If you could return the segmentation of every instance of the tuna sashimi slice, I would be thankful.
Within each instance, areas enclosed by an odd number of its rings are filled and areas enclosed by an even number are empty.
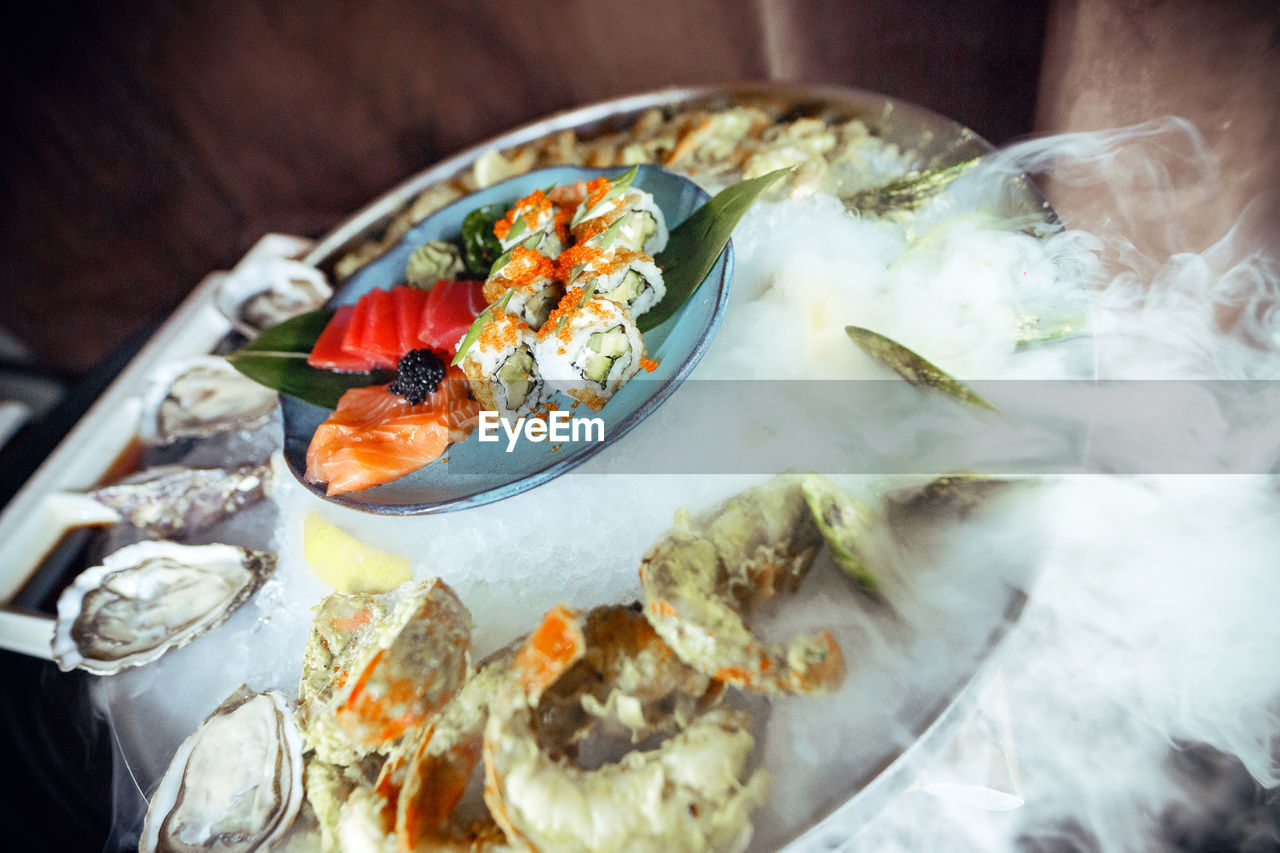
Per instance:
[[[401,357],[411,351],[422,347],[419,337],[422,329],[423,314],[428,294],[423,290],[399,284],[391,290],[392,302],[395,309],[400,353]]]
[[[459,341],[466,333],[476,317],[487,305],[483,295],[484,282],[439,280],[427,295],[420,340],[429,347],[452,356]]]
[[[474,428],[480,404],[469,397],[469,388],[460,368],[450,367],[436,392],[420,404],[410,404],[383,385],[350,390],[343,394],[333,415],[318,427],[308,448],[306,477],[310,482],[327,483],[327,494],[334,495],[366,488],[395,480],[437,459],[451,442],[462,440]]]
[[[383,366],[395,367],[401,355],[399,333],[395,310],[390,292],[385,290],[376,289],[371,291],[363,298],[369,301],[369,317],[363,337],[359,341],[359,349],[374,358]]]
[[[342,340],[342,349],[351,356],[368,358],[367,353],[361,348],[361,342],[368,324],[368,319],[370,304],[368,298],[362,297],[352,306],[353,310]]]
[[[351,324],[355,311],[355,306],[347,305],[338,308],[315,343],[306,362],[311,366],[322,369],[355,372],[367,372],[374,366],[373,360],[362,355],[350,353],[343,349],[344,338]]]

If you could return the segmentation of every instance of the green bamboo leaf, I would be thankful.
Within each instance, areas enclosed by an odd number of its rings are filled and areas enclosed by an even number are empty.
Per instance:
[[[394,371],[375,371],[367,373],[342,373],[312,368],[305,361],[317,339],[335,312],[331,309],[321,309],[285,321],[266,330],[244,347],[225,356],[228,362],[243,375],[271,389],[326,408],[335,409],[339,399],[346,390],[389,382]]]
[[[793,170],[789,167],[728,187],[711,199],[671,232],[667,246],[655,259],[662,270],[667,293],[660,302],[637,319],[638,330],[645,332],[655,328],[675,314],[699,287],[717,261],[738,222],[755,201],[773,185]]]
[[[892,370],[914,387],[937,390],[964,402],[998,412],[999,410],[963,383],[906,347],[878,333],[856,326],[846,326],[845,331],[852,341],[868,355]]]
[[[333,308],[323,308],[291,318],[265,330],[236,353],[259,352],[300,353],[308,354],[319,336],[335,313]]]
[[[912,173],[907,177],[889,184],[863,191],[844,199],[845,208],[863,213],[883,214],[892,211],[909,211],[918,208],[924,201],[945,189],[979,162],[980,158],[973,158],[942,168]]]

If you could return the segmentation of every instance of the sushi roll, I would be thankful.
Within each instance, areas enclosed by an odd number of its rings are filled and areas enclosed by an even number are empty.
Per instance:
[[[535,412],[550,395],[550,390],[542,378],[534,353],[536,341],[534,333],[517,316],[494,307],[491,319],[483,326],[478,337],[468,349],[460,365],[481,408],[498,412],[507,417],[517,417]]]
[[[484,298],[491,304],[497,303],[510,291],[511,295],[506,304],[507,312],[517,316],[535,332],[539,330],[563,294],[564,289],[556,274],[555,266],[550,259],[531,249],[517,247],[493,265],[494,270],[486,281],[483,290]]]
[[[651,255],[657,254],[667,245],[669,233],[663,213],[650,193],[629,186],[633,173],[628,173],[612,184],[602,177],[589,183],[587,196],[578,207],[570,222],[570,230],[575,241],[587,245],[599,245],[600,240],[609,239],[612,244]]]
[[[564,287],[556,278],[541,276],[529,281],[514,285],[510,288],[513,292],[506,311],[517,316],[535,332],[541,329],[548,316],[563,295]],[[486,283],[485,296],[489,297],[490,289]],[[496,297],[501,298],[502,292]]]
[[[534,354],[544,380],[598,412],[622,385],[638,372],[645,353],[642,338],[629,311],[617,303],[599,296],[589,296],[577,288],[571,288],[537,336]]]
[[[654,307],[667,293],[661,270],[649,255],[628,249],[615,248],[595,255],[576,267],[569,283],[570,288],[592,289],[595,295],[608,299],[627,308],[632,317],[638,317]]]
[[[519,245],[535,251],[553,259],[562,251],[569,239],[567,224],[570,213],[553,204],[544,191],[537,190],[528,196],[519,200],[494,227],[494,234],[505,252]]]

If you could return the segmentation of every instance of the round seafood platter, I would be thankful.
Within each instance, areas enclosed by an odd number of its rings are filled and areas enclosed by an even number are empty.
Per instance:
[[[248,849],[820,850],[840,846],[923,774],[991,689],[1000,651],[1037,577],[1037,521],[1021,499],[1038,487],[1030,478],[985,476],[858,425],[878,418],[906,438],[928,434],[930,412],[943,410],[983,429],[1003,416],[979,380],[1087,375],[1089,336],[1077,334],[1085,308],[1059,221],[1025,174],[987,166],[988,143],[945,117],[871,93],[810,87],[668,89],[560,113],[478,145],[411,177],[317,243],[279,241],[203,287],[109,394],[89,418],[129,435],[133,465],[43,499],[39,511],[65,529],[98,527],[95,556],[49,609],[47,657],[94,674],[89,695],[110,721],[118,747],[114,843],[146,850],[189,849],[234,836]],[[603,422],[602,442],[481,443],[484,413],[549,425],[563,411]],[[714,471],[680,450],[696,433],[730,449]],[[882,464],[862,470],[848,459],[871,451]],[[216,333],[184,336],[179,325],[199,322]],[[371,457],[399,459],[370,478]],[[335,458],[361,469],[354,485]]]

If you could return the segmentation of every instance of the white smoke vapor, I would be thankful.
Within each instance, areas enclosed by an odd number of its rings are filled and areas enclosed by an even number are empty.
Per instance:
[[[1229,436],[1245,436],[1251,476],[1121,477],[1058,478],[1039,501],[1050,545],[1026,612],[1001,661],[1003,695],[986,712],[1007,718],[1013,739],[1000,748],[1017,768],[1024,807],[999,813],[917,791],[902,796],[850,844],[850,848],[880,850],[991,850],[1008,849],[1142,851],[1218,845],[1222,849],[1273,849],[1279,842],[1274,805],[1268,815],[1264,791],[1280,783],[1280,630],[1274,611],[1280,599],[1280,479],[1273,475],[1280,445],[1273,398],[1260,401],[1229,392],[1206,417]],[[1178,251],[1178,223],[1160,219],[1174,193],[1208,193],[1216,170],[1197,131],[1181,119],[1167,119],[1116,131],[1036,139],[1002,152],[1008,163],[1105,196],[1115,216],[1095,234],[1101,251],[1092,292],[1099,378],[1276,379],[1280,374],[1280,326],[1276,306],[1280,277],[1275,247],[1250,244],[1256,203],[1217,242],[1201,253]],[[1140,231],[1171,247],[1163,258],[1136,249],[1127,229]],[[947,766],[946,772],[982,784],[989,774],[983,762]]]
[[[1184,197],[1199,202],[1210,199],[1221,172],[1219,165],[1194,124],[1176,116],[1166,116],[1131,126],[1104,131],[1066,133],[1022,141],[1005,147],[990,157],[993,167],[1013,173],[1022,172],[1047,179],[1050,195],[1067,197],[1072,204],[1058,209],[1071,224],[1071,207],[1077,205],[1091,214],[1090,231],[1124,244],[1141,236],[1143,244],[1160,248],[1167,254],[1188,249],[1187,227],[1179,217],[1169,215],[1171,201]],[[1086,188],[1088,193],[1053,192],[1055,188]],[[1126,255],[1133,249],[1126,244]]]
[[[915,792],[900,799],[856,841],[859,849],[1013,849],[1029,839],[1046,844],[1070,826],[1083,849],[1159,850],[1161,822],[1166,812],[1199,808],[1212,801],[1217,777],[1178,776],[1169,766],[1170,750],[1203,743],[1237,759],[1265,787],[1278,783],[1275,736],[1280,727],[1280,671],[1273,665],[1280,651],[1280,631],[1271,615],[1280,592],[1273,556],[1280,545],[1280,505],[1272,478],[1080,478],[1060,482],[1041,501],[1045,525],[1055,531],[1042,575],[1017,633],[1011,639],[1001,666],[1025,806],[1017,812],[995,814]],[[964,768],[979,785],[986,778],[983,766]]]

